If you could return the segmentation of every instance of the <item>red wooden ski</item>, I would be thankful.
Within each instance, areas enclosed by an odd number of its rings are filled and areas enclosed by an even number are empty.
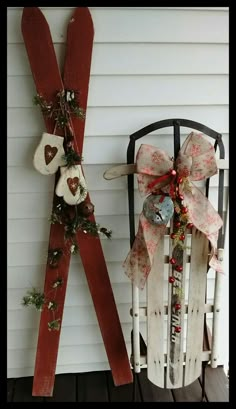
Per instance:
[[[85,235],[79,230],[76,237],[79,244],[80,254],[99,324],[115,384],[120,385],[132,382],[132,374],[124,340],[122,334],[122,330],[105,261],[100,240],[91,235]],[[94,33],[92,19],[88,8],[85,7],[76,9],[68,26],[66,55],[64,69],[64,85],[65,89],[80,90],[80,104],[83,109],[86,109],[87,103],[88,89],[91,61],[93,38]],[[75,116],[71,118],[75,133],[75,137],[78,147],[78,151],[82,152],[84,136],[85,121],[82,121]],[[91,248],[93,252],[93,256],[91,258]],[[91,219],[96,220],[92,214]]]
[[[132,375],[122,332],[100,242],[98,238],[91,238],[79,233],[78,238],[80,253],[88,281],[107,353],[108,358],[116,385],[132,382]],[[56,92],[61,91],[64,87],[58,67],[49,27],[41,11],[37,7],[27,8],[23,10],[22,23],[22,31],[37,91],[45,100],[54,102]],[[52,396],[60,335],[60,331],[48,331],[48,324],[50,317],[50,312],[46,307],[41,314],[33,387],[33,396]],[[80,105],[86,109],[93,37],[93,28],[91,18],[87,8],[83,8],[81,14],[77,8],[68,30],[68,40],[73,46],[73,27],[80,25],[79,36],[74,40],[77,44],[81,59],[76,59],[76,65],[72,71],[73,87],[80,90]],[[68,244],[64,240],[64,226],[59,224],[52,224],[50,229],[49,246],[50,250],[57,248],[62,249],[62,256],[57,268],[53,268],[47,263],[44,290],[45,294],[49,292],[58,278],[62,279],[63,284],[57,288],[57,300],[58,306],[57,315],[62,323],[64,304],[71,253]],[[84,122],[80,120],[73,120],[76,135],[75,148],[78,143],[79,153],[82,154],[84,131]],[[47,132],[53,133],[54,122],[44,115]],[[70,85],[69,63],[66,63],[65,76],[67,88],[73,89]],[[68,61],[72,57],[68,47],[67,55]],[[89,250],[93,249],[93,257],[89,257]],[[56,183],[60,175],[56,174]],[[77,77],[74,75],[77,70]],[[60,135],[59,130],[56,135]]]

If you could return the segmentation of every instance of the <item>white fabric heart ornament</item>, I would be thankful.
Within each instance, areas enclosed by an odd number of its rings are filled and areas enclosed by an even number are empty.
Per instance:
[[[85,180],[82,171],[81,165],[75,165],[69,168],[65,167],[60,167],[61,174],[55,190],[56,195],[63,198],[66,203],[70,205],[77,205],[85,200],[87,193],[87,188]]]
[[[66,153],[63,146],[64,138],[56,135],[55,134],[43,133],[41,140],[36,150],[34,155],[33,162],[35,169],[44,175],[48,175],[56,173],[56,172],[60,166],[65,166],[66,163],[62,156]]]

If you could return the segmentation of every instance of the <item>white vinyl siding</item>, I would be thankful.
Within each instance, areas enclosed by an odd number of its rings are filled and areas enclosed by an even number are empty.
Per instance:
[[[90,7],[95,31],[83,154],[85,175],[93,204],[97,222],[113,230],[113,240],[101,239],[129,355],[130,346],[131,318],[129,312],[131,305],[131,285],[123,271],[122,263],[129,250],[127,182],[126,177],[109,181],[103,179],[104,170],[114,165],[126,162],[126,151],[130,135],[142,127],[159,120],[177,117],[198,121],[222,133],[228,159],[228,7]],[[32,157],[45,129],[41,113],[31,102],[36,92],[21,32],[22,7],[8,7],[8,43],[7,48],[8,72],[8,244],[8,377],[33,376],[38,333],[39,313],[21,305],[22,296],[33,286],[43,287],[50,225],[48,219],[51,213],[54,177],[41,175],[33,168]],[[72,256],[65,305],[56,373],[66,373],[101,370],[109,367],[95,313],[79,256]],[[41,9],[49,23],[60,67],[63,68],[67,24],[73,12],[74,7],[42,7]],[[220,364],[228,364],[228,295],[227,291],[228,271],[226,271],[224,292],[222,302],[222,331]],[[172,128],[166,128],[141,139],[173,154]],[[217,177],[211,179],[211,201],[216,207],[217,199]],[[214,273],[210,271],[208,275],[209,300],[213,298],[214,284]],[[142,207],[142,201],[136,189],[135,204],[137,219]],[[180,138],[183,142],[188,132],[186,128]],[[145,337],[145,320],[140,326]],[[141,295],[141,301],[145,300],[144,291]],[[224,185],[228,186],[227,176]]]

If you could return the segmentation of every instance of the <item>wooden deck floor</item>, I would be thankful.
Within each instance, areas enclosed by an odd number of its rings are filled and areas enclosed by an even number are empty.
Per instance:
[[[29,377],[13,379],[8,379],[7,402],[93,402],[132,402],[133,396],[133,384],[116,387],[114,386],[110,371],[97,372],[78,374],[70,374],[56,375],[54,394],[52,398],[31,397],[33,377]],[[145,369],[140,373],[135,383],[135,401],[140,402],[197,402],[201,401],[201,379],[196,380],[195,382],[187,387],[173,390],[167,389],[161,389],[152,384],[147,378]],[[221,366],[216,369],[206,368],[206,401],[213,402],[229,402],[229,397],[228,380]]]

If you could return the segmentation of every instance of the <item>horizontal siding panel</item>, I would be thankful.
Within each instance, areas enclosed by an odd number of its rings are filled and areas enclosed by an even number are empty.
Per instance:
[[[33,243],[10,243],[8,246],[8,263],[9,267],[24,266],[33,266],[45,264],[47,260],[47,242]],[[116,239],[112,240],[104,239],[101,241],[105,257],[107,262],[120,262],[124,260],[130,248],[128,239]],[[71,264],[76,264],[78,259],[80,259],[79,254],[71,256]],[[166,237],[166,245],[167,243],[167,236]]]
[[[47,218],[41,219],[13,219],[8,220],[8,243],[27,242],[37,242],[44,241],[49,235],[50,223]],[[105,227],[112,230],[112,239],[120,239],[129,237],[128,222],[128,215],[105,215],[103,216],[96,216],[96,222]]]
[[[35,169],[26,168],[22,167],[9,167],[8,172],[8,192],[11,193],[31,192],[29,193],[38,192],[51,192],[54,187],[54,176],[50,176],[46,177],[35,171]],[[83,166],[86,182],[89,190],[118,190],[127,189],[127,177],[125,176],[110,180],[106,180],[103,176],[104,172],[112,167],[105,164],[103,165],[87,165]],[[216,174],[215,176],[211,178],[211,186],[218,186],[218,178]],[[228,186],[228,172],[225,172],[225,181],[223,185]],[[135,185],[137,185],[137,178],[135,175]],[[160,147],[163,144],[159,144]],[[125,161],[125,154],[124,159]]]
[[[11,289],[30,288],[34,286],[38,288],[42,288],[44,284],[44,281],[46,265],[44,264],[33,266],[9,266],[8,269],[7,280],[8,278],[8,288]],[[70,268],[68,282],[69,286],[79,285],[87,283],[86,277],[83,270],[80,260],[77,257],[76,263],[71,263]],[[117,262],[108,262],[107,267],[109,274],[110,279],[113,284],[118,283],[130,283],[126,275],[122,266],[122,261]],[[208,270],[208,278],[215,278],[215,273],[213,269]],[[168,265],[167,262],[164,268],[166,275],[167,273]],[[189,264],[187,264],[186,273],[188,273],[189,268]],[[128,253],[129,248],[127,248]]]
[[[66,299],[65,303],[68,307],[77,306],[83,306],[92,305],[92,300],[87,284],[86,285],[72,286],[67,286]],[[131,296],[131,290],[130,285],[127,285],[127,283],[117,283],[112,285],[114,296],[117,304],[123,304],[132,303]],[[26,293],[26,289],[9,289],[7,293],[8,297],[8,306],[9,310],[19,308],[23,297]],[[212,299],[214,294],[214,280],[208,279],[208,298]],[[168,287],[169,285],[168,280],[164,280],[163,293],[167,296],[164,298],[164,302],[167,303],[168,297]],[[146,296],[145,291],[140,291],[139,296],[141,304],[146,302]],[[188,299],[188,287],[187,287],[184,294],[186,303]]]
[[[8,217],[11,219],[19,219],[45,218],[50,217],[51,212],[52,194],[36,193],[28,194],[30,193],[17,193],[15,194],[9,194],[8,203]],[[96,210],[95,215],[99,216],[102,215],[128,215],[128,196],[127,191],[118,190],[116,191],[91,191],[91,200],[94,204]],[[142,199],[137,191],[135,191],[135,213],[139,214],[143,205],[143,197]],[[216,206],[218,189],[215,187],[211,187],[211,196],[210,196],[213,206]],[[226,210],[226,201],[223,206]],[[104,210],[104,203],[106,203],[106,207]],[[17,203],[17,208],[15,204],[15,203]]]
[[[94,137],[90,136],[84,139],[83,159],[84,158],[83,164],[87,181],[90,186],[90,178],[89,169],[87,174],[88,165],[102,165],[108,169],[112,166],[118,164],[126,163],[127,148],[129,143],[129,134],[125,136],[118,136]],[[42,186],[39,191],[43,190],[46,186],[50,189],[54,182],[54,176],[52,175],[47,178],[36,171],[33,166],[33,156],[42,136],[38,135],[37,137],[27,138],[17,137],[8,139],[8,162],[9,172],[8,176],[9,190],[13,183],[11,180],[11,171],[10,167],[25,167],[25,171],[28,172],[28,177],[35,181],[41,179]],[[142,143],[150,144],[166,151],[171,156],[173,156],[173,135],[165,134],[149,134],[136,142],[136,152]],[[100,182],[104,185],[104,190],[111,186],[118,186],[121,182],[123,187],[123,181],[112,180]],[[226,158],[229,158],[229,134],[223,134],[223,141],[226,153]],[[185,133],[187,128],[182,128],[181,145],[187,137]],[[30,189],[34,190],[34,184],[24,188],[22,187],[21,191]],[[99,173],[99,179],[103,178],[103,173]],[[25,187],[27,181],[20,181]],[[209,141],[214,144],[214,140],[210,137]],[[172,128],[166,128],[170,133]],[[29,176],[29,171],[32,174]],[[217,156],[218,158],[218,149]]]
[[[140,107],[124,107],[88,108],[87,113],[87,117],[85,127],[85,144],[87,136],[101,136],[124,135],[127,137],[141,128],[156,121],[173,118],[185,118],[202,123],[211,128],[216,130],[220,133],[228,133],[229,125],[229,110],[227,105],[210,105],[208,106],[170,106],[164,107],[160,106]],[[37,108],[31,108],[25,109],[17,108],[8,110],[8,120],[7,118],[9,140],[12,137],[26,137],[41,136],[45,129],[42,119],[42,115]],[[167,128],[160,133],[170,133],[170,129]],[[97,150],[93,150],[93,154],[97,157]],[[84,153],[84,157],[89,156]],[[112,163],[110,162],[102,162],[105,163]]]
[[[86,363],[82,364],[78,363],[80,364],[62,365],[57,365],[55,374],[76,373],[82,373],[94,371],[94,364],[92,363]],[[7,378],[15,378],[33,376],[34,374],[34,362],[32,362],[32,366],[30,367],[14,368],[8,368],[7,371]],[[106,361],[107,362],[102,362],[96,363],[96,371],[99,371],[110,370],[110,368],[108,362]]]
[[[44,282],[45,272],[46,268],[46,264],[40,264],[42,265],[30,266],[8,266],[8,288],[11,289],[30,288],[34,286],[39,288],[43,286]],[[71,262],[68,281],[68,285],[72,286],[77,285],[86,284],[87,282],[86,277],[80,260],[78,256],[73,264]],[[122,262],[108,262],[107,267],[109,274],[110,279],[112,283],[128,283],[129,281],[127,277],[124,273],[122,266]],[[128,247],[127,250],[128,253]]]
[[[156,10],[140,9],[114,9],[91,9],[91,13],[95,30],[94,42],[108,42],[112,43],[121,42],[153,42],[166,43],[170,42],[181,43],[228,43],[228,13],[224,11],[211,12],[202,10],[174,10],[160,9]],[[67,25],[72,15],[73,10],[66,8],[61,9],[53,8],[44,10],[43,13],[47,20],[51,30],[53,41],[57,43],[65,42]],[[8,43],[23,43],[20,25],[22,10],[8,10],[7,21],[7,33]],[[141,27],[145,27],[142,31]]]
[[[93,304],[82,306],[73,306],[69,307],[67,304],[67,298],[66,301],[63,316],[63,327],[80,326],[80,327],[97,324],[97,319]],[[8,330],[15,330],[32,329],[34,328],[37,332],[40,317],[40,313],[34,309],[18,306],[15,310],[13,309],[8,311]],[[121,304],[117,303],[117,308],[120,319],[122,323],[131,323],[131,319],[129,311],[131,307],[130,300],[128,300],[127,303]],[[78,298],[78,293],[75,297]],[[130,293],[131,291],[131,285],[130,287]],[[19,299],[19,304],[21,301]]]
[[[82,345],[102,344],[102,338],[100,330],[97,325],[89,325],[91,326],[75,327],[65,328],[62,326],[60,341],[60,347],[65,346],[74,346],[78,341]],[[35,348],[36,346],[38,334],[34,329],[30,329],[26,331],[24,330],[9,331],[8,336],[11,341],[8,346],[9,350],[22,350],[26,349]],[[131,323],[127,323],[122,325],[123,334],[126,342],[130,342],[131,332]],[[145,333],[146,326],[144,322],[140,325],[142,333]]]
[[[77,306],[81,306],[92,305],[92,300],[87,284],[76,286],[67,286],[66,299],[65,303],[68,307]],[[125,283],[117,283],[112,285],[115,299],[120,304],[124,304],[131,303],[131,290],[130,286]],[[8,289],[8,306],[9,310],[20,308],[21,302],[23,297],[26,293],[27,289]],[[140,301],[145,303],[145,293],[144,291],[140,293]],[[21,308],[26,308],[25,306]]]
[[[105,349],[103,344],[96,344],[94,345],[83,345],[63,347],[59,348],[58,359],[57,361],[58,365],[66,364],[93,363],[106,361],[106,356]],[[8,367],[11,368],[29,367],[34,365],[36,349],[21,350],[23,351],[12,350],[8,355]]]
[[[91,75],[132,75],[149,74],[147,75],[170,74],[184,74],[188,75],[193,74],[228,74],[229,70],[229,48],[227,44],[141,44],[131,44],[127,43],[107,44],[95,44],[93,48],[91,71]],[[31,75],[30,66],[24,44],[9,44],[7,52],[7,68],[9,76],[20,76]],[[55,50],[58,62],[61,72],[63,71],[63,64],[65,52],[65,44],[55,44]]]
[[[140,106],[191,105],[221,105],[228,104],[228,85],[229,83],[227,75],[219,76],[207,76],[209,75],[199,76],[176,76],[157,75],[153,76],[99,76],[91,77],[88,100],[88,107],[111,107]],[[31,76],[15,76],[8,79],[8,107],[19,108],[27,108],[32,107],[32,99],[35,94],[35,86]],[[119,92],[122,88],[123,92]]]

